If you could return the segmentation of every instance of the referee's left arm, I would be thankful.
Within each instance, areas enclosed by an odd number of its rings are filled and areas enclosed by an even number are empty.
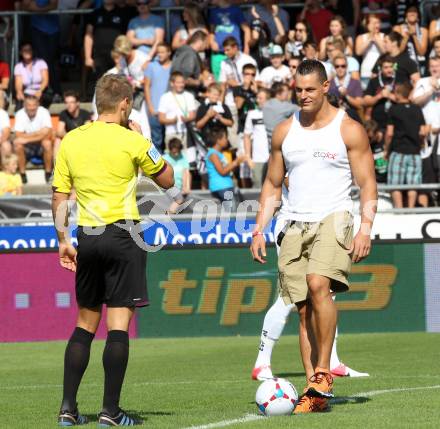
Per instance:
[[[172,166],[166,162],[153,144],[148,140],[147,144],[137,148],[135,156],[136,162],[146,175],[152,178],[156,184],[165,189],[169,189],[174,186],[174,172]]]

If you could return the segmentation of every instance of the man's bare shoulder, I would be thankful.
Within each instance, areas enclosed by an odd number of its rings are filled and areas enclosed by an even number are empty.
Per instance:
[[[368,143],[368,138],[367,134],[363,125],[354,119],[350,118],[348,114],[345,114],[342,120],[341,127],[341,134],[344,142],[348,148],[351,148]]]
[[[272,148],[279,149],[281,148],[282,144],[288,133],[292,125],[293,120],[293,116],[279,123],[274,129],[272,135]]]

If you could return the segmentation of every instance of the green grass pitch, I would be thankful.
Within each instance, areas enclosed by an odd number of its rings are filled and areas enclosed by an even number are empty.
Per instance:
[[[412,333],[408,334],[381,334],[341,335],[338,344],[340,358],[357,370],[370,372],[370,378],[350,379],[337,379],[335,383],[336,398],[329,413],[288,417],[252,419],[258,413],[253,399],[258,383],[250,380],[250,372],[256,356],[258,337],[244,337],[183,339],[144,339],[131,341],[130,360],[120,405],[144,418],[144,427],[157,428],[221,427],[246,428],[440,428],[440,336],[436,334]],[[0,344],[0,428],[36,429],[56,427],[56,418],[61,396],[62,365],[65,342],[47,343]],[[93,344],[90,364],[83,381],[78,397],[80,410],[92,420],[86,427],[96,427],[96,415],[101,405],[103,376],[100,360],[104,342],[100,341]],[[274,351],[273,368],[275,373],[289,379],[300,391],[304,386],[304,378],[298,350],[297,337],[283,336]],[[245,418],[241,423],[233,420]]]

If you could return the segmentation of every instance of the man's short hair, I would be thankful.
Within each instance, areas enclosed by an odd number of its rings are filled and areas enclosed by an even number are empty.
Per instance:
[[[128,37],[124,35],[120,35],[115,39],[113,47],[115,51],[121,54],[126,56],[130,54],[132,50],[132,44]]]
[[[171,138],[168,144],[169,150],[174,149],[182,150],[183,149],[183,145],[180,139],[176,138]]]
[[[170,82],[174,82],[177,78],[182,77],[180,78],[184,78],[184,76],[182,72],[178,71],[175,71],[171,73],[170,78]]]
[[[344,60],[345,64],[347,64],[347,59],[344,54],[339,54],[338,52],[337,56],[336,54],[332,61],[333,65],[337,60]]]
[[[394,88],[395,93],[400,95],[405,98],[408,98],[412,90],[412,86],[410,82],[409,81],[405,81],[395,85],[395,90]]]
[[[115,113],[120,102],[121,102],[126,98],[131,102],[133,98],[133,90],[131,85],[125,76],[110,74],[101,77],[96,84],[96,105],[98,114],[107,113]]]
[[[272,86],[270,90],[271,94],[272,97],[276,97],[278,95],[282,94],[286,89],[289,90],[289,86],[285,83],[281,82],[275,82]]]
[[[317,44],[311,41],[306,41],[303,45],[303,49],[305,49],[309,47],[310,47],[317,51],[318,49],[317,45],[315,45]]]
[[[3,157],[2,158],[1,166],[4,168],[8,165],[9,165],[10,162],[14,161],[18,161],[18,159],[17,155],[13,154],[9,154]]]
[[[399,33],[395,31],[391,31],[388,35],[389,40],[393,42],[396,42],[398,47],[400,47],[403,39],[403,36]]]
[[[336,49],[341,51],[344,52],[346,47],[346,43],[342,37],[337,37],[327,42],[326,47],[331,46],[332,46]]]
[[[432,45],[433,47],[435,43],[439,41],[440,41],[440,35],[436,36],[432,41]],[[440,8],[440,5],[439,6]]]
[[[211,128],[208,133],[207,140],[208,146],[212,147],[213,146],[222,138],[227,135],[227,133],[226,129],[221,127],[216,126],[212,128]]]
[[[206,33],[203,31],[199,30],[190,36],[191,37],[187,40],[187,44],[190,45],[196,42],[200,42],[198,41],[204,42],[206,41],[208,37]]]
[[[238,42],[236,38],[232,36],[228,36],[223,42],[223,47],[238,47]]]
[[[303,60],[299,65],[295,74],[303,76],[310,74],[315,73],[319,76],[318,77],[321,84],[328,80],[327,74],[324,65],[320,61],[316,60]]]
[[[250,63],[248,63],[244,65],[242,69],[243,73],[246,70],[251,70],[255,72],[257,71],[257,70],[256,66]]]
[[[379,62],[380,68],[385,63],[389,63],[394,64],[394,60],[390,55],[386,54],[386,55],[381,56]]]
[[[35,95],[31,94],[25,94],[24,99],[25,101],[29,100],[30,101],[35,101],[39,102],[39,98]]]
[[[220,93],[222,92],[222,88],[220,84],[215,82],[212,83],[207,87],[208,91],[215,90]]]
[[[266,88],[260,88],[257,92],[257,94],[262,93],[264,93],[265,94],[267,99],[270,99],[271,97],[271,91]]]
[[[80,96],[78,92],[73,90],[66,90],[63,94],[63,98],[66,99],[67,97],[71,97],[75,98],[76,101],[80,101]]]
[[[169,52],[171,52],[171,48],[170,45],[165,42],[160,42],[157,44],[157,48],[162,47],[166,48]]]

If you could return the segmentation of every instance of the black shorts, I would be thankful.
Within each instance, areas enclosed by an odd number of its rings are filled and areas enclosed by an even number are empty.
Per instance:
[[[97,234],[89,233],[94,229],[79,226],[77,231],[78,247],[76,281],[76,298],[79,306],[87,308],[93,308],[105,303],[109,307],[139,307],[148,305],[146,271],[147,253],[136,244],[129,231],[112,224],[106,226],[104,232]],[[101,231],[96,227],[95,233]],[[115,223],[125,223],[125,221],[119,221]]]

